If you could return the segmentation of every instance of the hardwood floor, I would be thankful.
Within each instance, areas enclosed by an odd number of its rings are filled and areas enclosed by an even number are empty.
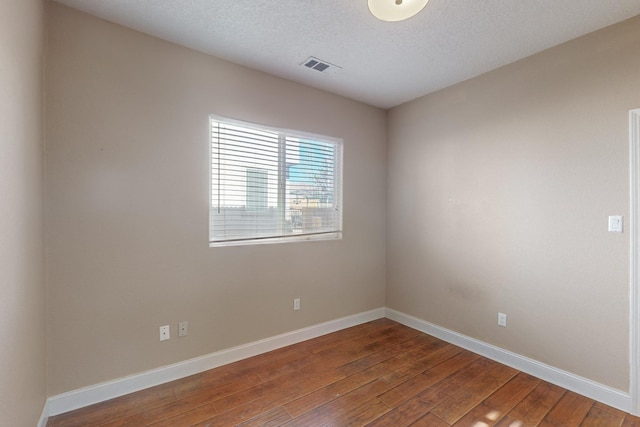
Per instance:
[[[179,380],[51,418],[47,427],[186,426],[208,427],[219,426],[411,426],[446,427],[605,426],[640,427],[640,419],[467,351],[387,319],[380,319]]]

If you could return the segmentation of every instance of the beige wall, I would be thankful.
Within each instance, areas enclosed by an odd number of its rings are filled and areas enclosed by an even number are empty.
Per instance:
[[[47,72],[47,220],[49,293],[49,391],[52,395],[176,362],[333,319],[384,306],[385,291],[385,210],[386,114],[381,110],[247,69],[97,19],[54,3],[51,7]],[[208,117],[210,113],[275,126],[297,129],[344,139],[344,240],[338,241],[218,248],[208,248]],[[170,323],[172,339],[159,343],[158,326]],[[177,338],[177,322],[189,321],[189,337]],[[302,310],[292,311],[293,297],[302,298]]]
[[[0,344],[0,424],[8,426],[32,426],[36,424],[44,406],[46,396],[45,323],[44,239],[42,207],[43,193],[42,99],[42,66],[44,3],[40,0],[16,1],[0,0],[0,324],[3,328]]]
[[[49,390],[50,396],[384,305],[622,390],[628,390],[628,234],[607,233],[607,215],[622,214],[628,221],[628,109],[640,107],[640,16],[391,110],[387,115],[381,110],[256,72],[51,4],[47,69],[47,187]],[[345,142],[345,236],[342,241],[222,248],[207,248],[208,118],[209,113],[343,138]],[[29,237],[12,238],[37,251],[37,219],[31,218]],[[40,194],[33,173],[20,182],[28,188],[12,197]],[[190,337],[177,339],[176,324],[184,319],[190,322]],[[171,324],[172,340],[159,343],[158,325]],[[40,308],[37,295],[25,308],[35,320]],[[497,311],[509,314],[508,329],[496,326]],[[302,297],[302,311],[291,311],[293,297]],[[28,156],[30,165],[41,161],[36,151]],[[16,212],[35,200],[19,202]],[[37,286],[38,268],[29,280]]]
[[[461,333],[625,391],[629,383],[629,297],[628,234],[607,233],[607,215],[629,215],[628,160],[628,110],[640,107],[640,16],[390,110],[389,119],[387,240],[387,306]],[[497,327],[497,312],[508,314],[508,328]]]

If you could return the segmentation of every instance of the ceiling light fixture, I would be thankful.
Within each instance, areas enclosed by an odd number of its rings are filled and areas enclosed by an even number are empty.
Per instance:
[[[377,18],[383,21],[395,22],[407,19],[417,14],[425,7],[429,0],[368,0],[368,6],[371,13]]]

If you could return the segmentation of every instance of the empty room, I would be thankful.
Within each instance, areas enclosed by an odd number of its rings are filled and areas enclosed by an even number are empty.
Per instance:
[[[640,426],[640,3],[635,0],[500,1],[440,0],[277,1],[199,0],[2,0],[0,7],[1,60],[0,227],[0,320],[6,328],[0,347],[0,426],[470,426]]]

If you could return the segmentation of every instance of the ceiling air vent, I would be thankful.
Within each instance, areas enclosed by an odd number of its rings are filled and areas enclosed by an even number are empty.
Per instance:
[[[325,74],[334,74],[342,68],[340,67],[314,57],[310,57],[301,64],[302,65],[307,68],[321,72]]]

